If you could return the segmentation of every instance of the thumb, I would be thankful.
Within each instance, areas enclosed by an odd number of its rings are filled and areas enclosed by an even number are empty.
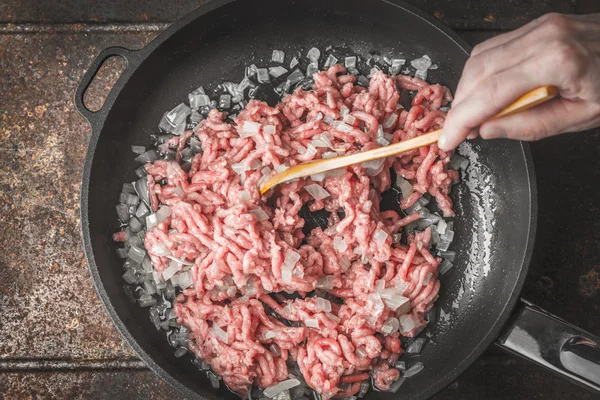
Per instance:
[[[584,130],[600,124],[600,105],[593,103],[588,103],[580,101],[573,101],[562,98],[558,98],[539,105],[520,113],[486,122],[479,128],[480,136],[485,139],[500,138],[507,138],[528,141],[534,141],[566,132]]]

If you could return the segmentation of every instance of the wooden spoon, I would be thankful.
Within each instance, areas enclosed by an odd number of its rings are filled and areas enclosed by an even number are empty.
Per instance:
[[[411,139],[390,145],[366,151],[344,156],[327,159],[323,159],[315,160],[293,166],[282,172],[272,176],[263,183],[260,188],[260,193],[263,194],[271,188],[279,184],[290,180],[324,172],[368,161],[388,157],[438,142],[442,130],[440,129]],[[523,111],[556,97],[558,91],[556,87],[552,86],[544,86],[533,90],[524,95],[499,113],[491,119],[495,119],[515,114]]]

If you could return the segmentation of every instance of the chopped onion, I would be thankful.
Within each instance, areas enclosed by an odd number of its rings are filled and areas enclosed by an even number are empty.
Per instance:
[[[343,119],[344,122],[350,125],[354,125],[354,124],[356,121],[356,117],[355,117],[352,115],[348,114],[344,116]]]
[[[351,126],[341,121],[333,121],[333,123],[331,125],[333,128],[346,133],[351,132],[354,128]]]
[[[452,262],[453,261],[454,261],[456,256],[456,252],[454,251],[441,251],[439,254],[439,256]]]
[[[289,166],[288,166],[284,164],[281,164],[274,167],[274,168],[277,173],[281,173],[289,169]]]
[[[290,249],[286,251],[285,257],[282,266],[282,280],[285,282],[292,282],[292,275],[293,269],[296,264],[301,258],[300,254]]]
[[[317,297],[315,301],[315,303],[318,309],[325,312],[331,312],[332,308],[331,309],[331,304],[329,300],[319,297]]]
[[[437,232],[441,235],[445,234],[447,226],[447,225],[446,221],[442,219],[443,220],[440,220],[437,226]]]
[[[225,331],[217,325],[213,323],[212,327],[209,330],[213,336],[214,336],[226,344],[228,344],[229,340],[227,332]]]
[[[290,68],[292,68],[296,67],[299,63],[296,57],[293,57],[293,58],[290,63]]]
[[[432,64],[432,60],[431,59],[428,55],[425,55],[420,58],[413,60],[410,62],[411,66],[417,70],[426,70],[430,68]]]
[[[316,288],[326,290],[332,290],[334,287],[334,276],[332,275],[326,275],[322,277],[317,281],[317,283]]]
[[[416,362],[416,363],[404,372],[403,376],[406,378],[412,377],[420,372],[424,369],[424,366],[422,362]]]
[[[413,186],[406,180],[399,175],[397,175],[396,182],[396,186],[400,189],[402,194],[402,198],[405,199],[409,197],[413,192]]]
[[[289,84],[294,84],[300,81],[304,78],[304,74],[298,69],[297,69],[292,72],[292,73],[288,75],[287,80],[288,83],[289,81]]]
[[[318,329],[319,327],[319,323],[317,319],[306,318],[304,321],[306,326],[312,328]]]
[[[258,209],[250,210],[250,213],[256,215],[258,221],[264,221],[269,219],[269,217],[267,213],[263,210],[259,208]]]
[[[275,332],[271,331],[267,331],[266,333],[265,331],[265,339],[271,339],[276,337],[277,336]]]
[[[400,73],[401,67],[405,65],[406,61],[405,59],[392,59],[392,64],[389,70],[390,74],[392,75],[396,75]]]
[[[330,54],[329,53],[328,57],[325,62],[324,67],[324,68],[328,68],[337,63],[338,61],[338,59],[334,56]]]
[[[190,266],[194,265],[193,263],[189,262],[187,262],[182,259],[177,258],[170,255],[165,255],[165,256],[173,261],[174,261],[182,265]]]
[[[378,159],[366,161],[360,164],[364,169],[365,167],[365,171],[368,176],[373,176],[377,175],[382,171],[383,165],[385,161],[385,158],[380,158]]]
[[[271,61],[279,63],[283,63],[285,59],[285,54],[283,51],[277,50],[273,50],[272,57]]]
[[[182,267],[182,264],[176,261],[171,261],[171,262],[167,268],[162,272],[162,276],[165,281],[166,281],[172,278],[175,274],[176,273],[180,271]]]
[[[276,126],[272,125],[264,125],[263,128],[263,132],[266,134],[271,134],[271,135],[276,133]]]
[[[426,80],[427,78],[427,70],[417,70],[415,73],[415,78],[423,80]]]
[[[441,235],[441,239],[446,241],[450,242],[453,240],[454,236],[454,231],[450,230],[451,229],[446,229],[446,231],[442,234]]]
[[[255,122],[249,121],[244,121],[244,122],[240,130],[238,131],[241,138],[244,138],[248,137],[253,136],[259,133],[261,126],[260,124]]]
[[[304,276],[304,272],[302,268],[299,268],[299,266],[296,266],[293,271],[293,275],[299,278],[303,278]]]
[[[376,281],[375,284],[376,291],[380,292],[380,291],[385,289],[385,287],[386,283],[384,279],[380,279]]]
[[[390,385],[389,392],[396,393],[402,385],[404,382],[406,378],[405,376],[400,376],[399,378]]]
[[[268,387],[263,391],[264,396],[271,398],[282,392],[290,389],[300,385],[302,383],[297,379],[296,378],[285,380],[280,382],[275,385]]]
[[[426,341],[426,339],[422,338],[418,338],[414,340],[414,342],[407,348],[406,352],[409,354],[418,354],[421,352],[424,345]]]
[[[368,357],[368,355],[365,350],[361,347],[357,347],[355,351],[355,354],[360,358],[364,358]]]
[[[238,199],[243,202],[247,203],[251,201],[251,199],[250,192],[245,190],[240,190],[242,191],[238,191]]]
[[[306,152],[308,153],[311,158],[318,153],[316,149],[313,145],[309,143],[306,148]]]
[[[159,224],[161,223],[167,218],[171,215],[171,210],[169,206],[163,205],[162,204],[156,213],[156,219],[157,219],[156,223]]]
[[[452,262],[446,259],[445,259],[440,263],[439,267],[439,271],[440,275],[443,275],[449,271],[453,266]]]
[[[134,153],[139,154],[143,154],[146,150],[145,146],[138,146],[132,145],[131,148]]]
[[[275,79],[287,73],[288,71],[287,69],[281,66],[278,66],[274,67],[270,67],[269,70],[269,76],[270,74]]]
[[[351,262],[346,257],[342,257],[339,259],[339,263],[342,270],[342,272],[346,272],[350,267],[351,266]]]
[[[340,323],[341,319],[335,315],[329,312],[327,312],[326,315],[329,319],[337,323]]]
[[[355,56],[348,56],[350,57],[345,57],[344,63],[346,68],[356,68],[357,61],[357,57]]]
[[[417,324],[413,317],[409,314],[404,314],[399,317],[400,326],[401,326],[400,330],[402,334],[408,333],[414,329],[415,327],[416,329]]]
[[[395,286],[398,290],[400,294],[403,294],[409,286],[409,283],[404,281],[400,279],[396,282]]]
[[[314,198],[319,201],[331,196],[329,192],[319,185],[317,184],[311,184],[304,187],[304,189]]]
[[[179,286],[183,289],[190,287],[193,283],[192,277],[192,273],[189,271],[184,271],[179,274]]]
[[[269,74],[267,68],[258,68],[257,73],[257,79],[259,83],[267,83],[270,81]]]
[[[398,114],[394,113],[392,113],[386,120],[383,124],[383,128],[388,129],[392,127],[396,122],[398,118]]]
[[[375,233],[373,237],[376,242],[380,244],[383,244],[386,240],[388,236],[388,233],[381,229]]]
[[[333,248],[337,251],[342,253],[346,251],[348,247],[348,246],[344,239],[343,238],[339,236],[335,236],[333,240]]]
[[[220,387],[219,379],[212,371],[208,371],[207,374],[209,377],[209,378],[212,388],[217,389]]]
[[[132,260],[138,263],[141,263],[146,255],[146,251],[142,249],[132,245],[128,253],[128,257]]]
[[[405,314],[410,311],[411,306],[409,298],[399,295],[399,291],[395,291],[396,295],[391,298],[385,299],[383,300],[389,308],[394,311],[399,315]]]
[[[235,173],[236,172],[239,176],[250,169],[242,162],[243,163],[232,164],[231,167]]]
[[[157,219],[157,215],[154,213],[153,213],[146,216],[146,225],[147,231],[149,231],[156,226],[158,222]]]
[[[384,310],[385,306],[380,296],[376,293],[373,293],[369,295],[369,300],[373,305],[373,314],[372,316],[376,319]]]
[[[396,332],[399,330],[400,326],[399,320],[396,318],[388,318],[382,326],[381,331],[386,334],[391,334]]]
[[[314,62],[319,60],[321,54],[319,49],[315,47],[313,47],[308,51],[307,56],[308,59]]]

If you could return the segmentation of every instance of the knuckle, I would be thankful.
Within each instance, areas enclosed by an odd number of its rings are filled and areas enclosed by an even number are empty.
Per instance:
[[[542,22],[540,26],[543,31],[548,35],[557,36],[564,36],[572,33],[573,28],[570,20],[567,16],[557,13],[551,13],[542,17]]]
[[[553,52],[557,66],[564,71],[565,75],[570,78],[578,78],[584,71],[587,65],[586,56],[581,50],[580,46],[571,40],[561,40],[553,46]]]

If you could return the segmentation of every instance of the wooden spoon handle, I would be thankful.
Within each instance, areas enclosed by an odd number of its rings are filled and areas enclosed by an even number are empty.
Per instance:
[[[424,146],[436,143],[439,139],[442,130],[440,129],[411,139],[386,146],[345,156],[327,159],[321,159],[299,164],[271,177],[264,182],[260,188],[260,193],[263,194],[271,188],[279,184],[290,180],[324,172],[363,162],[392,156]],[[492,118],[495,119],[515,114],[526,110],[534,106],[553,98],[557,95],[557,88],[553,86],[543,86],[525,94]]]

